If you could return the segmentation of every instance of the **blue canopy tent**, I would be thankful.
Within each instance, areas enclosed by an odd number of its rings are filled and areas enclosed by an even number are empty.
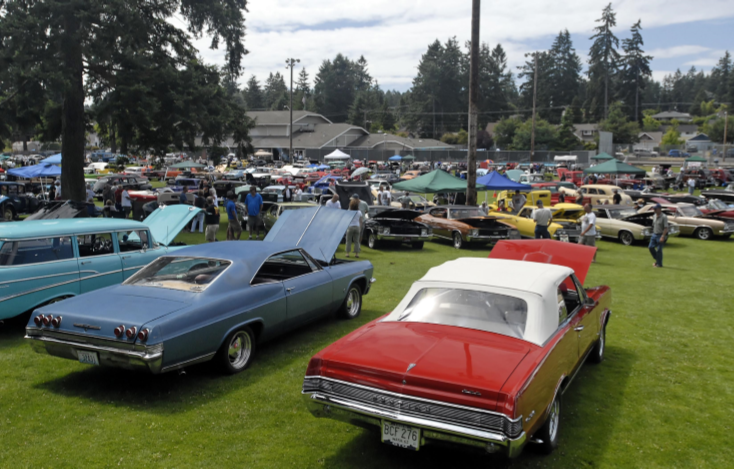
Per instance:
[[[317,170],[327,170],[332,168],[329,165],[323,164],[316,167]]]
[[[62,155],[63,154],[60,153],[53,155],[40,161],[40,164],[46,164],[57,165],[62,163]]]
[[[61,175],[61,168],[52,164],[45,164],[43,163],[38,165],[9,169],[7,174],[28,179],[42,177],[57,177]]]
[[[387,160],[392,161],[401,161],[402,159],[403,158],[399,155],[394,155]]]
[[[528,192],[532,190],[531,186],[513,181],[496,171],[493,171],[477,179],[477,185],[481,184],[487,188],[487,191],[515,191]],[[485,192],[485,203],[487,200],[487,192]]]

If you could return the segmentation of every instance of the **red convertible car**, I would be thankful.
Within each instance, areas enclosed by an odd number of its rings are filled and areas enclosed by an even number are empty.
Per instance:
[[[707,204],[699,207],[700,211],[707,215],[714,215],[718,217],[726,218],[730,219],[734,219],[734,209],[727,204],[717,199],[710,199]]]
[[[379,428],[382,442],[413,450],[437,441],[469,446],[516,457],[529,442],[549,453],[558,446],[562,396],[587,358],[596,363],[604,358],[606,325],[610,316],[611,292],[607,286],[585,289],[582,285],[596,248],[547,240],[525,241],[500,241],[488,259],[461,258],[434,268],[415,284],[392,312],[361,327],[313,356],[307,368],[302,393],[312,414],[368,428]]]

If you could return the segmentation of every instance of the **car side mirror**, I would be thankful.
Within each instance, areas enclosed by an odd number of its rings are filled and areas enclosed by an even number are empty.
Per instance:
[[[592,298],[587,298],[585,302],[585,305],[590,306],[594,306],[596,305],[596,301]]]

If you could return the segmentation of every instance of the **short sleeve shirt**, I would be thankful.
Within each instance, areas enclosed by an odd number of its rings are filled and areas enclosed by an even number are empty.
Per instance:
[[[589,226],[591,227],[588,232],[585,233],[585,236],[596,236],[597,233],[595,225],[596,223],[596,215],[592,212],[585,215],[581,218],[582,226],[582,234]]]
[[[238,220],[235,202],[231,200],[228,200],[226,204],[226,210],[228,217],[229,220]]]
[[[665,229],[667,229],[669,226],[667,215],[663,213],[659,217],[656,213],[653,217],[653,234],[658,235],[662,235]]]
[[[256,193],[254,197],[251,193],[247,195],[245,201],[246,207],[247,205],[248,216],[259,216],[261,207],[263,204],[263,199],[260,194]]]

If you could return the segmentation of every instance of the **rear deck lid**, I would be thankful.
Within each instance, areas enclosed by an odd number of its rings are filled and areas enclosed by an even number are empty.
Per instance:
[[[540,263],[546,263],[568,267],[574,271],[579,281],[583,284],[596,251],[595,247],[574,244],[551,240],[502,240],[495,245],[488,258],[526,261]]]
[[[187,205],[168,205],[166,206],[161,206],[145,219],[144,223],[148,226],[155,240],[159,243],[166,246],[170,245],[183,228],[202,210],[199,208]]]
[[[353,211],[329,209],[322,206],[318,207],[284,211],[263,241],[280,243],[303,248],[313,257],[320,261],[328,263],[333,257],[349,225],[358,212]]]

